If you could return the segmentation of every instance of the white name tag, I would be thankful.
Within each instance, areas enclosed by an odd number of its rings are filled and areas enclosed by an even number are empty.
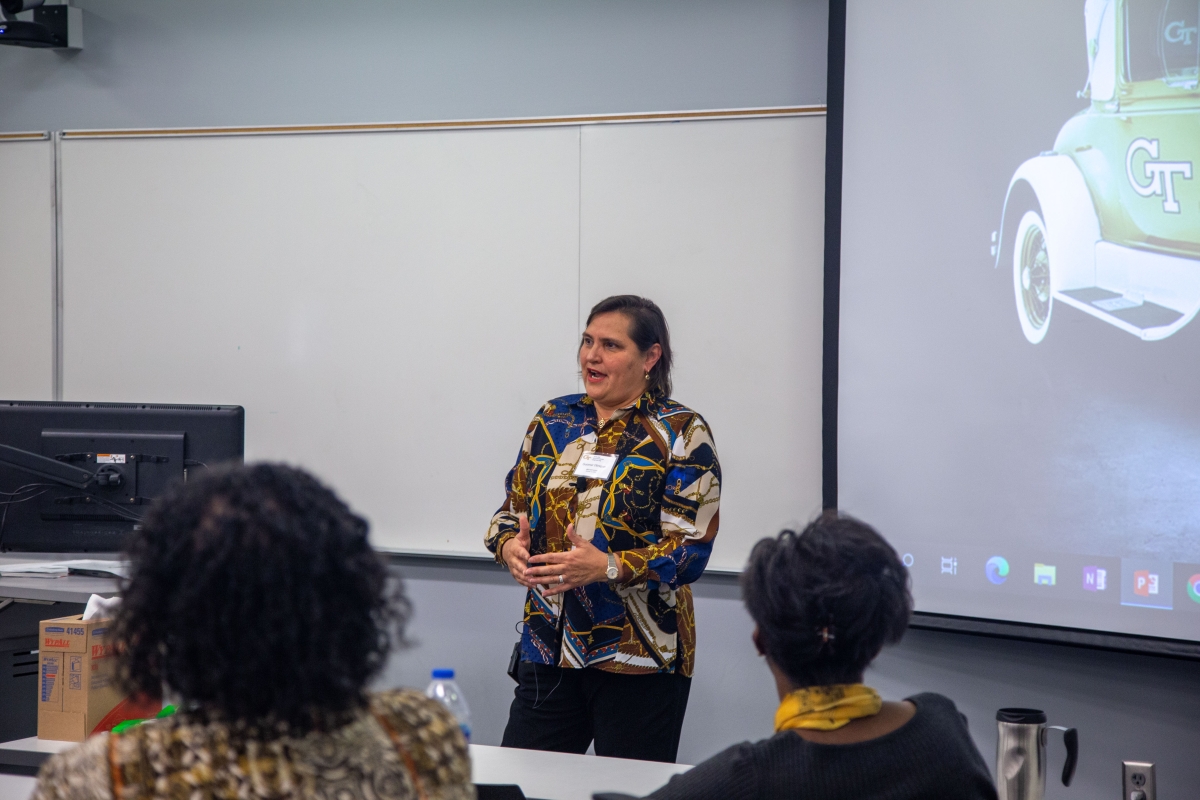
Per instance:
[[[575,477],[579,477],[606,480],[611,473],[617,461],[617,456],[613,454],[603,454],[592,452],[584,452],[576,465],[573,473]]]

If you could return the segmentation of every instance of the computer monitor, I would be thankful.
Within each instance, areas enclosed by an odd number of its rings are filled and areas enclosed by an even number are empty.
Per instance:
[[[155,498],[173,482],[222,463],[242,462],[244,451],[244,409],[239,406],[222,406],[0,401],[0,551],[55,552],[117,552]]]

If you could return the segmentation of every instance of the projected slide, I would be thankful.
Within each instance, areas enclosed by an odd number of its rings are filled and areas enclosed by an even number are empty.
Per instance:
[[[848,0],[839,403],[839,503],[880,527],[911,566],[918,610],[1200,641],[1200,322],[1200,42],[1200,0]]]
[[[1090,107],[1070,118],[1060,130],[1052,150],[1028,159],[1017,169],[1008,188],[1001,228],[993,237],[992,251],[1001,267],[1011,266],[1017,311],[1023,333],[1030,342],[1039,343],[1048,332],[1055,303],[1067,304],[1145,340],[1165,339],[1191,321],[1200,307],[1200,274],[1194,257],[1200,252],[1200,220],[1183,210],[1200,198],[1200,179],[1193,183],[1193,164],[1200,165],[1200,96],[1197,92],[1198,19],[1196,1],[1087,0],[1085,9],[1088,79],[1081,96],[1091,101]]]

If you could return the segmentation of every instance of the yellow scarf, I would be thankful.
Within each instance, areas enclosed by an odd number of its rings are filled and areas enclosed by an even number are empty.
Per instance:
[[[875,690],[862,684],[845,684],[801,688],[784,697],[775,715],[775,732],[793,729],[825,730],[837,730],[855,719],[872,716],[880,712],[882,705],[881,697]]]

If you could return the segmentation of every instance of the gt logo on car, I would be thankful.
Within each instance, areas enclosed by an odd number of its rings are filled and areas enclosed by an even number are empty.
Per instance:
[[[1181,43],[1185,45],[1192,45],[1193,37],[1197,32],[1197,27],[1185,27],[1185,22],[1181,20],[1169,23],[1166,27],[1164,33],[1164,37],[1168,42],[1175,43]]]
[[[1133,160],[1139,150],[1145,151],[1151,159],[1157,159],[1159,152],[1159,139],[1138,138],[1131,142],[1126,154],[1126,167],[1127,177],[1133,189],[1140,197],[1163,196],[1163,210],[1167,213],[1180,213],[1181,207],[1175,195],[1174,182],[1174,174],[1181,174],[1186,181],[1192,178],[1192,162],[1146,161],[1144,165],[1144,175],[1151,181],[1147,184],[1140,183],[1135,177],[1133,170]]]

